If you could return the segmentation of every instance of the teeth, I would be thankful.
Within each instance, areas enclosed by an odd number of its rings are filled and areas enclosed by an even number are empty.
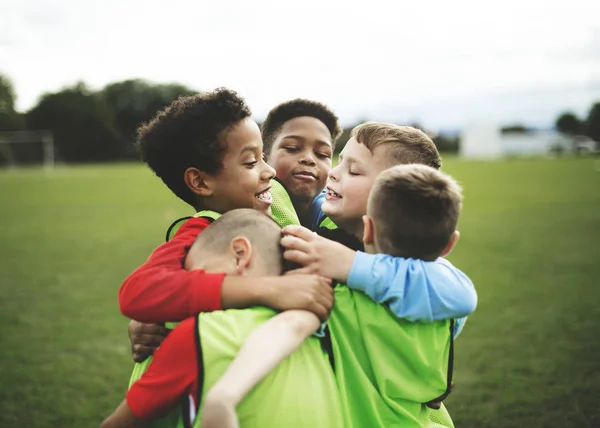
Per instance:
[[[271,196],[270,191],[266,191],[257,195],[257,198],[263,200],[271,200]]]
[[[333,196],[341,198],[342,196],[339,194],[328,188],[327,191],[327,193],[331,196]]]

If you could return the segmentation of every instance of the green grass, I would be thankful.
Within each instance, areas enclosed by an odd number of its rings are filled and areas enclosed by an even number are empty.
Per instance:
[[[517,160],[494,163],[447,160],[445,169],[463,183],[466,200],[460,226],[461,240],[449,259],[471,276],[479,292],[479,305],[456,344],[455,391],[446,403],[458,427],[591,427],[600,425],[600,289],[597,285],[600,274],[600,167],[595,159]],[[123,398],[132,365],[126,332],[127,321],[118,312],[117,291],[122,281],[163,240],[165,229],[172,220],[190,212],[148,170],[136,165],[61,168],[48,175],[37,169],[0,171],[0,221],[4,228],[0,242],[0,323],[0,427],[95,427]]]

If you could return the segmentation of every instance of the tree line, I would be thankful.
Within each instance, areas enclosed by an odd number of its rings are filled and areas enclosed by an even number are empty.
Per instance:
[[[195,89],[177,83],[155,84],[139,79],[132,79],[111,83],[95,92],[81,82],[55,92],[43,94],[32,108],[25,112],[18,112],[15,106],[16,96],[13,85],[8,77],[0,74],[0,131],[37,130],[52,130],[58,159],[64,162],[101,162],[130,160],[138,158],[134,146],[135,131],[140,124],[149,120],[161,109],[168,105],[178,97],[198,93]],[[581,119],[569,112],[561,114],[556,121],[556,128],[563,133],[588,135],[596,141],[600,141],[600,102],[593,105],[587,118]],[[458,152],[460,140],[458,136],[435,135],[434,140],[441,152]],[[33,146],[20,145],[21,157],[32,159],[38,157]],[[348,139],[350,128],[346,128],[337,145],[337,151],[341,150]]]

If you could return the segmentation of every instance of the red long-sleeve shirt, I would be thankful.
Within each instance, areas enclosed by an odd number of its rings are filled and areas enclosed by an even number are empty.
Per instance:
[[[202,270],[184,270],[183,261],[189,249],[200,232],[210,224],[209,220],[200,217],[187,220],[179,229],[174,237],[154,250],[148,260],[131,274],[122,285],[119,292],[120,311],[126,316],[141,322],[154,323],[172,321],[177,322],[202,312],[208,312],[221,309],[221,289],[225,274],[215,274],[207,273]]]
[[[199,318],[195,317],[184,320],[166,337],[164,341],[154,354],[153,359],[144,375],[136,382],[132,386],[127,393],[126,399],[131,410],[137,418],[149,420],[162,417],[182,403],[188,403],[188,412],[183,413],[185,418],[191,409],[195,414],[198,404],[198,382],[203,382],[199,377],[199,357],[196,343],[198,332],[196,322]],[[192,424],[195,417],[189,417]],[[181,399],[187,395],[187,400]]]

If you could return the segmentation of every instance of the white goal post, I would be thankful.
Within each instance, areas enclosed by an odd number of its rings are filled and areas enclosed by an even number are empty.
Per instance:
[[[53,169],[55,165],[55,151],[54,140],[52,131],[45,130],[37,131],[23,130],[25,131],[4,131],[0,132],[0,158],[4,158],[6,165],[10,168],[14,168],[20,163],[16,156],[13,149],[16,144],[42,144],[42,163],[45,169]]]

